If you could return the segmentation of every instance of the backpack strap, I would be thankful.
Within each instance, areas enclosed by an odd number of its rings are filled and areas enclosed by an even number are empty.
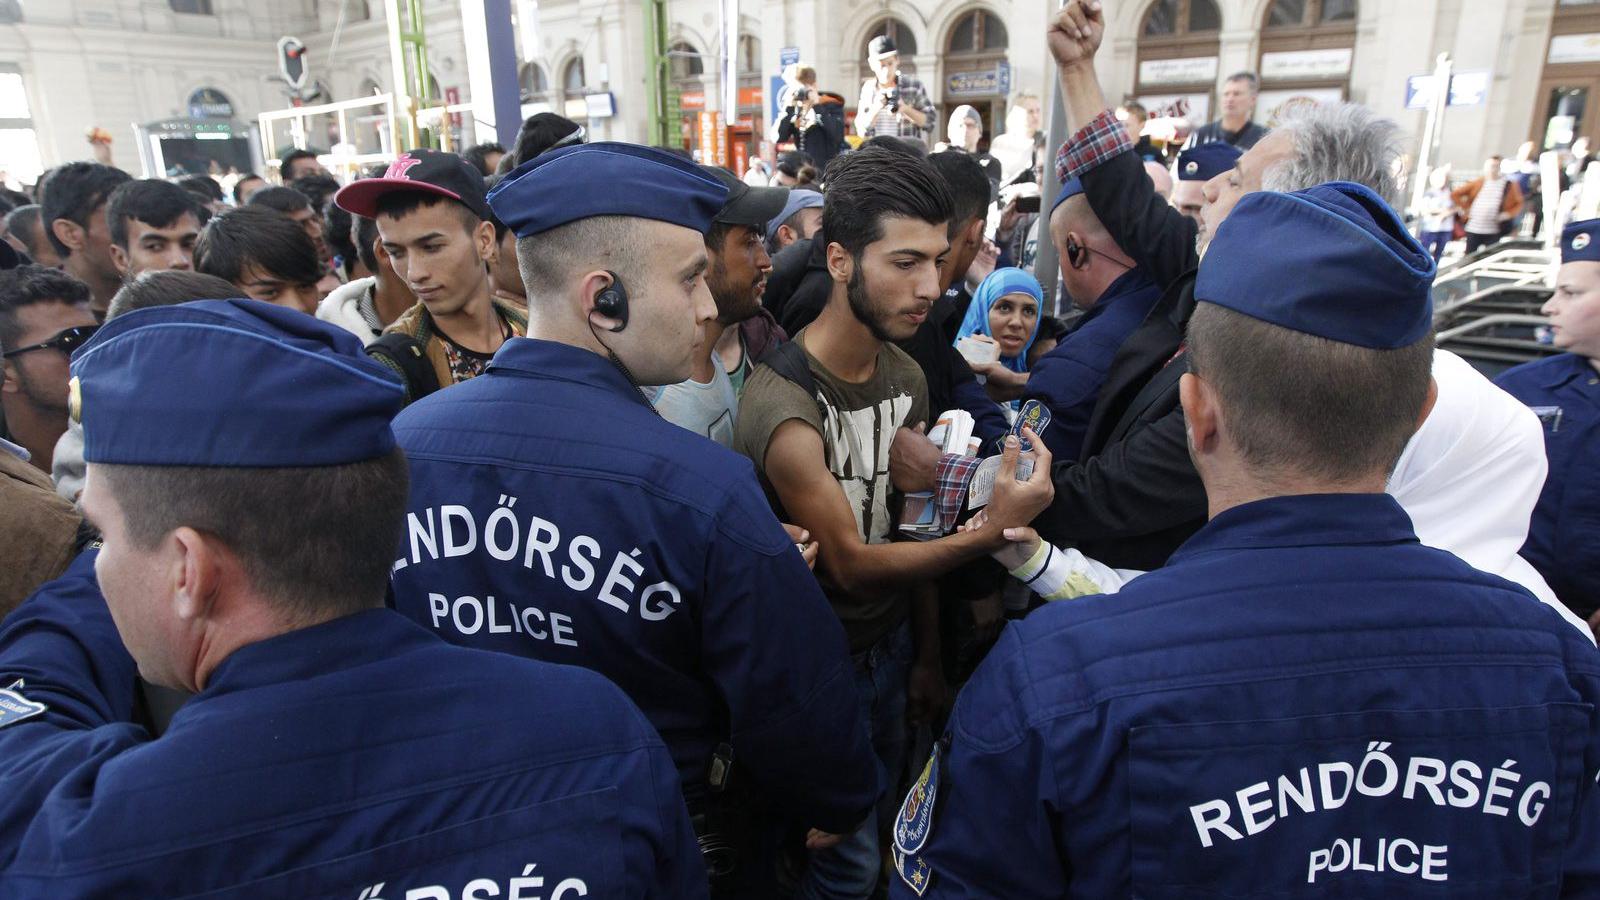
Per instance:
[[[757,362],[772,369],[775,373],[797,385],[809,396],[816,400],[825,417],[822,401],[818,397],[817,385],[803,348],[797,341],[791,340],[781,344],[764,354]]]
[[[407,405],[439,389],[438,377],[428,359],[422,342],[406,334],[396,332],[383,335],[364,349],[367,355],[398,374],[405,388]]]

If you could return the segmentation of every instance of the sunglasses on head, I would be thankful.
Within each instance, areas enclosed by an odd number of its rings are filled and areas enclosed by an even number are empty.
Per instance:
[[[57,350],[70,356],[76,349],[84,344],[98,330],[99,326],[79,326],[65,329],[47,341],[4,352],[2,357],[9,358],[28,352],[45,349]]]

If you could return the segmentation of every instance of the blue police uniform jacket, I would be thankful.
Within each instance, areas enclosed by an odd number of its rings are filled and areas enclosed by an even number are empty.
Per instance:
[[[709,762],[719,742],[731,743],[735,769],[808,825],[842,833],[858,825],[879,791],[877,770],[859,714],[844,632],[803,560],[766,503],[748,459],[660,418],[614,365],[591,351],[532,338],[506,342],[484,375],[413,403],[393,423],[411,466],[411,499],[403,546],[391,577],[394,608],[453,643],[583,666],[605,674],[636,701],[667,742],[690,800],[704,793]]]
[[[385,608],[366,611],[244,646],[227,657],[157,740],[132,722],[136,672],[94,581],[92,550],[16,610],[0,630],[0,675],[13,689],[0,704],[0,897],[327,897],[369,900],[478,896],[559,898],[706,896],[706,876],[669,756],[646,720],[613,685],[584,670],[453,648]],[[44,711],[21,718],[38,702]]]
[[[1032,366],[1023,397],[1042,401],[1051,410],[1051,425],[1042,436],[1056,461],[1073,461],[1081,459],[1089,423],[1107,374],[1120,346],[1147,316],[1163,292],[1142,269],[1134,268],[1112,282],[1098,301],[1077,322],[1070,333]]]
[[[1600,372],[1584,357],[1568,353],[1517,366],[1500,375],[1494,383],[1536,411],[1543,427],[1550,471],[1531,518],[1528,539],[1521,553],[1541,574],[1562,602],[1586,619],[1600,607]]]
[[[1165,568],[1140,577],[1115,595],[1049,604],[1008,629],[959,697],[950,726],[895,819],[896,897],[1041,897],[1541,897],[1599,891],[1596,771],[1600,768],[1600,653],[1558,615],[1519,587],[1418,542],[1405,511],[1387,495],[1312,495],[1255,501],[1223,512],[1181,547]]]

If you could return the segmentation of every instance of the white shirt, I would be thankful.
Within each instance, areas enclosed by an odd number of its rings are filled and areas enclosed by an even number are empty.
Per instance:
[[[1558,600],[1540,575],[1518,553],[1527,536],[1531,514],[1542,489],[1548,469],[1542,429],[1533,411],[1496,386],[1456,354],[1437,348],[1432,362],[1438,397],[1426,420],[1407,445],[1389,481],[1388,490],[1409,514],[1421,543],[1453,553],[1476,568],[1519,583],[1594,640],[1591,630]]]
[[[713,354],[713,375],[711,381],[702,383],[689,379],[676,384],[646,389],[645,393],[662,417],[672,423],[705,436],[725,447],[731,448],[734,422],[738,401],[730,378],[719,357]]]

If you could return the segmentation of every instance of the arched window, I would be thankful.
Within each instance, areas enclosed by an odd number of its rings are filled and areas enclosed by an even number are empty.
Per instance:
[[[670,45],[668,50],[669,70],[672,78],[677,81],[700,77],[705,73],[704,56],[688,42],[680,40]]]
[[[527,62],[522,67],[519,74],[520,102],[525,103],[542,101],[547,99],[549,88],[548,79],[542,67],[537,62]]]
[[[1182,115],[1200,123],[1211,119],[1220,47],[1221,13],[1214,0],[1155,0],[1146,9],[1140,24],[1137,48],[1138,63],[1135,94],[1153,116]]]
[[[759,38],[749,34],[743,34],[739,37],[738,45],[737,72],[742,76],[754,75],[759,76],[761,72],[761,47]]]
[[[1284,112],[1298,105],[1341,100],[1348,95],[1349,75],[1353,68],[1358,10],[1357,0],[1273,0],[1263,16],[1258,69],[1261,91],[1256,104],[1255,120],[1271,128]]]
[[[882,19],[869,28],[859,50],[860,69],[862,80],[874,76],[867,62],[868,46],[873,38],[883,35],[888,37],[896,45],[900,71],[910,74],[915,72],[914,58],[918,52],[916,37],[911,28],[899,20],[891,17]]]
[[[578,57],[570,61],[565,68],[563,76],[563,88],[568,97],[581,96],[586,92],[586,77],[582,58]]]
[[[951,31],[946,50],[948,54],[954,55],[1004,52],[1008,45],[1008,36],[1003,22],[996,15],[983,10],[975,10],[961,17]]]

